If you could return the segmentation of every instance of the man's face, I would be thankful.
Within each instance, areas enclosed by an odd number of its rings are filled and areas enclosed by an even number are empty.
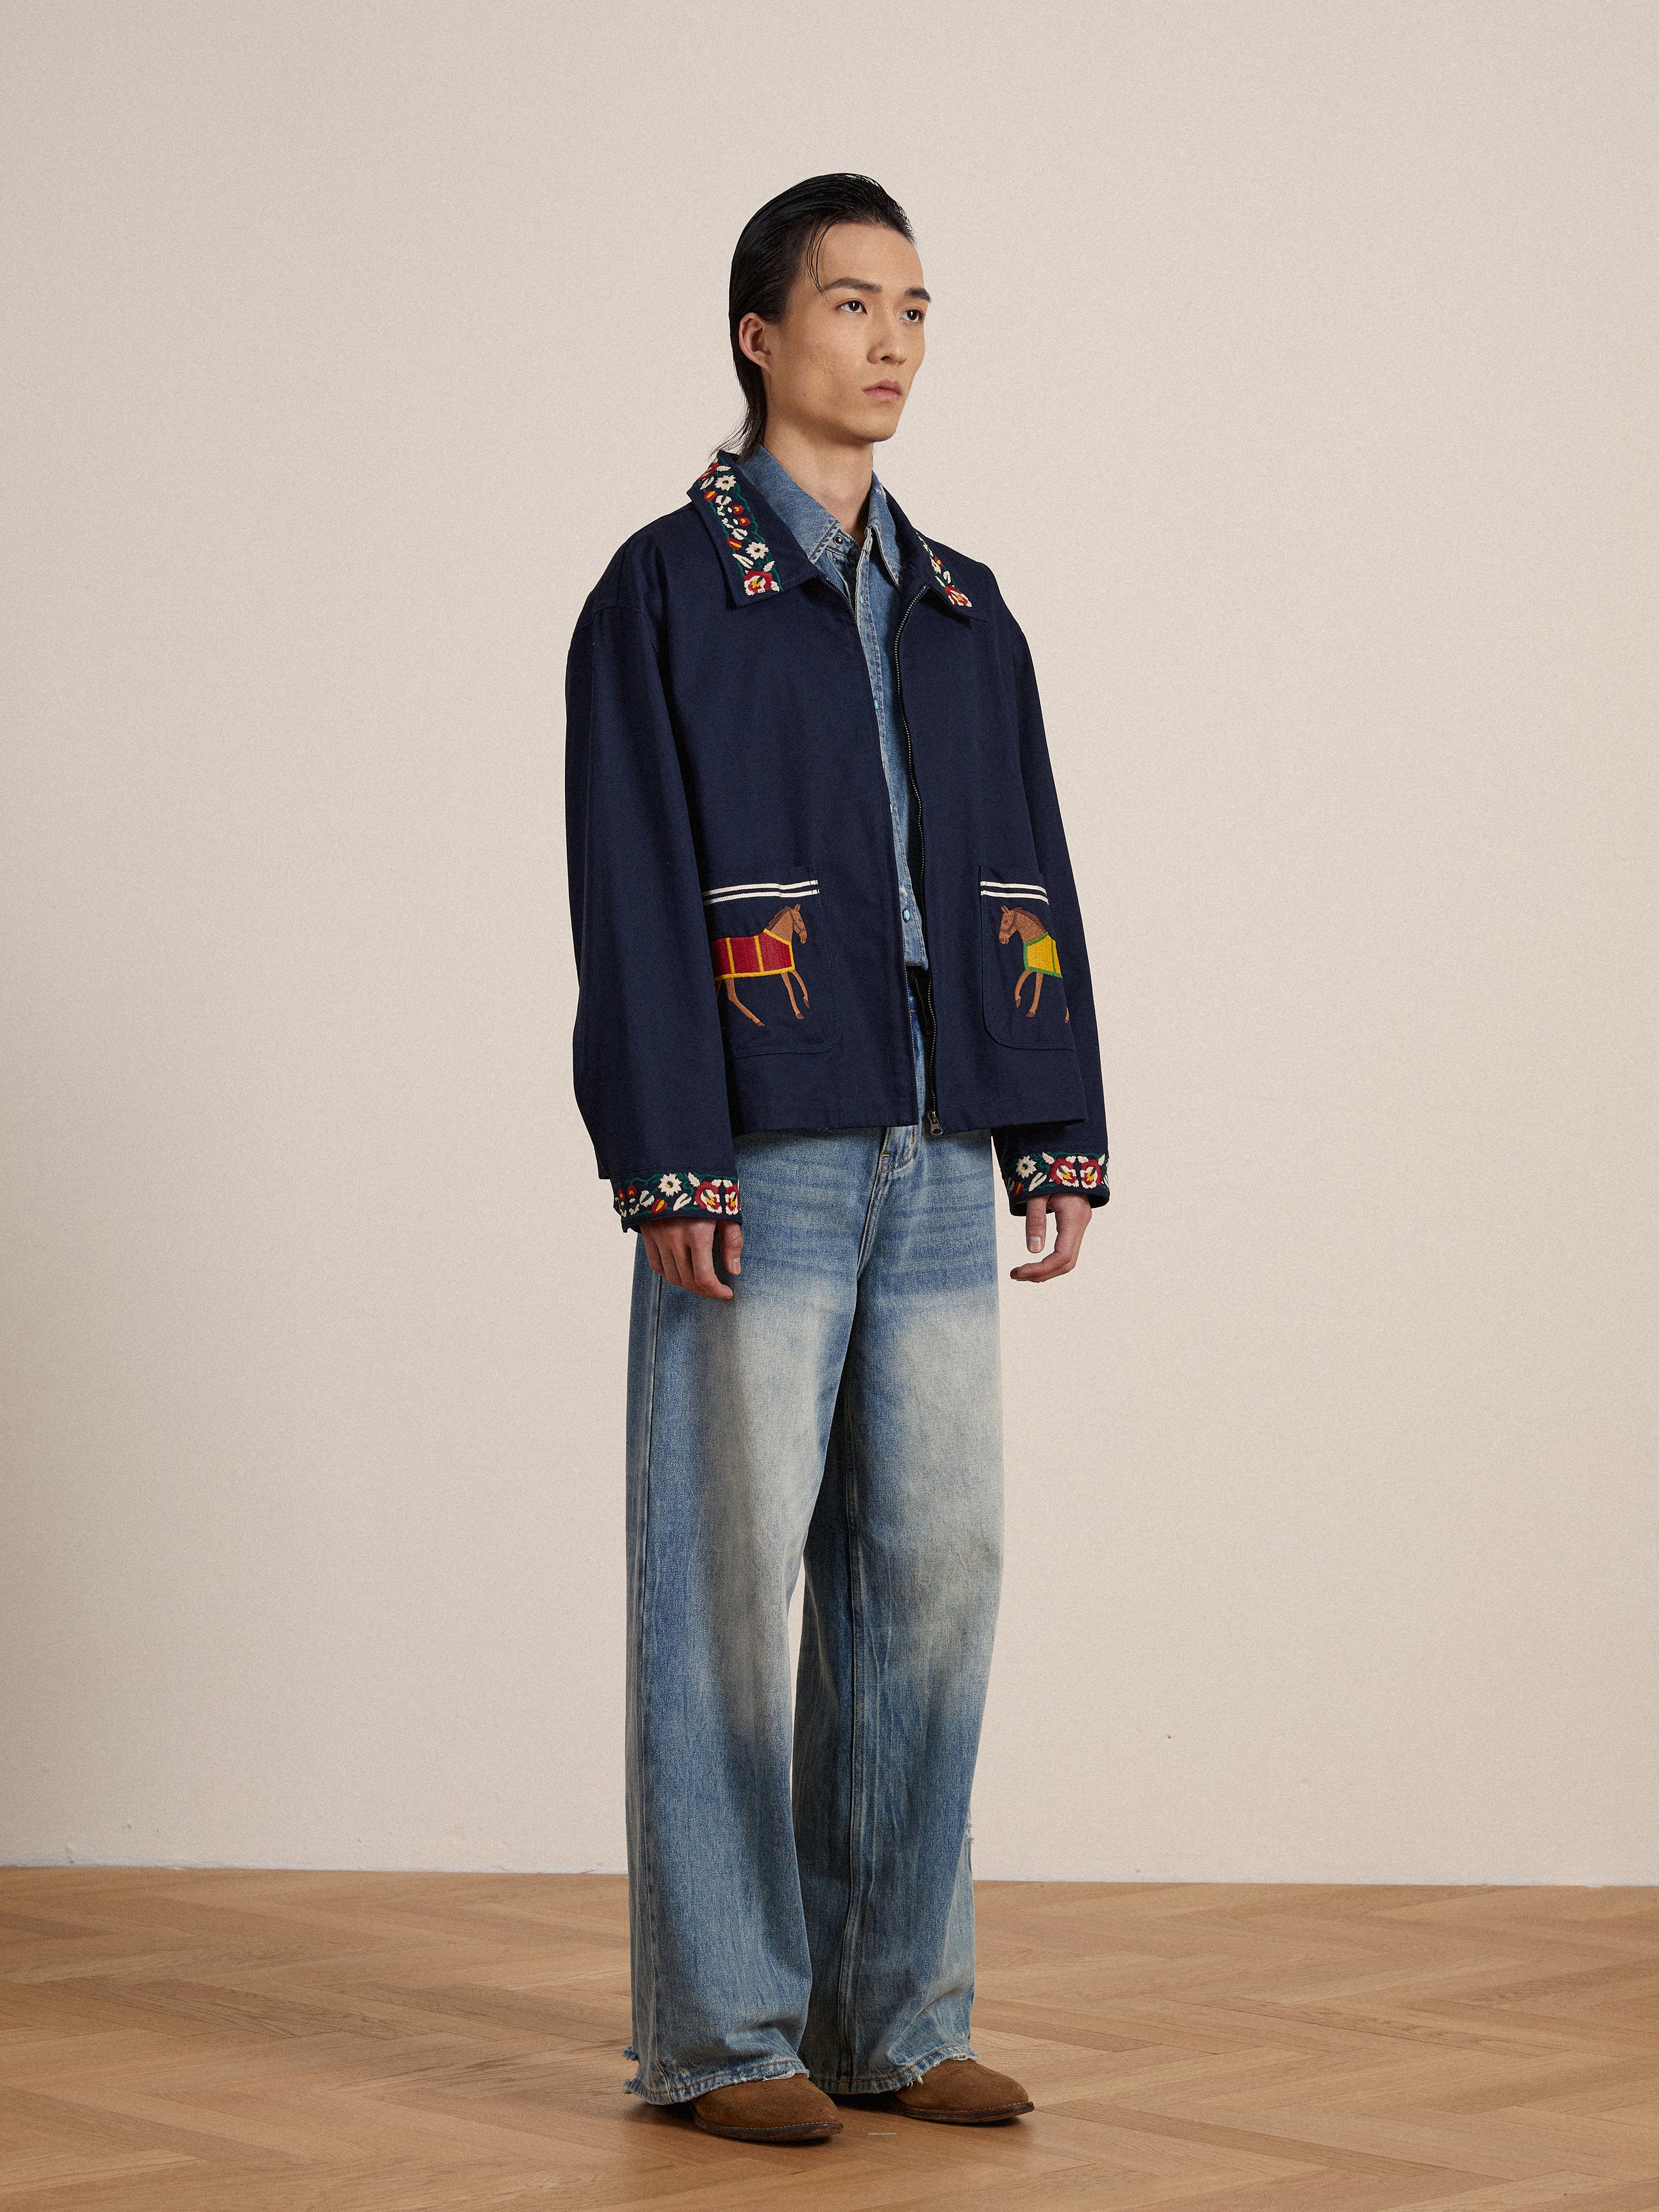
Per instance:
[[[818,257],[819,283],[815,286],[806,268],[798,273],[785,316],[776,324],[765,324],[751,313],[739,324],[739,342],[767,373],[769,423],[787,423],[817,438],[863,445],[893,435],[925,350],[924,322],[929,302],[915,246],[894,231],[878,226],[846,223],[833,226],[823,236]]]

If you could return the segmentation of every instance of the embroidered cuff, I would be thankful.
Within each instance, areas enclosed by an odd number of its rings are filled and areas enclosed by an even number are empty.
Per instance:
[[[1003,1171],[1012,1212],[1023,1215],[1029,1195],[1082,1194],[1097,1206],[1109,1200],[1107,1155],[1087,1153],[1053,1154],[1039,1150],[1018,1155],[1012,1170]]]
[[[645,1220],[678,1216],[687,1218],[714,1218],[729,1220],[741,1220],[739,1187],[737,1178],[702,1177],[686,1170],[670,1171],[613,1182],[613,1203],[624,1231],[639,1226]]]

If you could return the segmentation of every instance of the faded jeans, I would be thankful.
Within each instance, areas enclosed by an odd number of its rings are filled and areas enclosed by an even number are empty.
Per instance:
[[[1002,1454],[994,1159],[988,1132],[930,1138],[915,1126],[739,1137],[744,1243],[732,1300],[708,1300],[664,1283],[635,1250],[628,1383],[626,1777],[635,2074],[627,2088],[653,2103],[678,2102],[732,2082],[805,2072],[827,2093],[880,2093],[914,2081],[942,2059],[969,2057],[975,1945],[969,1808],[1001,1581]],[[787,1609],[804,1559],[804,1615],[793,1711]],[[920,1095],[921,1034],[911,1012]]]

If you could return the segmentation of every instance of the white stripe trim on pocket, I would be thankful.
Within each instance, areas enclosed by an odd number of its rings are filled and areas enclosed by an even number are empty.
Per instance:
[[[793,883],[760,883],[717,887],[702,893],[703,902],[711,904],[741,898],[785,896],[797,897],[818,895],[818,878],[810,878]]]
[[[1044,903],[1048,902],[1046,892],[1041,885],[1002,882],[993,879],[981,879],[981,896],[999,897],[1006,894],[1015,894],[1027,897],[1034,897]]]

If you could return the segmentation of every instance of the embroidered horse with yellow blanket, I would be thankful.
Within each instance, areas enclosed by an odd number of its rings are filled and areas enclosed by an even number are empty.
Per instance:
[[[795,987],[799,983],[802,1001],[811,1005],[806,984],[794,963],[793,939],[807,940],[807,933],[799,903],[781,908],[757,933],[745,937],[722,937],[710,941],[717,989],[724,988],[732,1004],[757,1026],[766,1025],[738,996],[737,983],[743,978],[777,975],[782,979],[795,1018],[803,1018],[802,1007],[795,1002]]]
[[[1060,976],[1058,945],[1043,922],[1024,908],[1002,905],[998,944],[1006,945],[1017,933],[1022,943],[1023,964],[1014,984],[1014,1002],[1018,1008],[1027,973],[1035,973],[1036,979],[1030,1008],[1024,1009],[1029,1018],[1036,1016],[1044,975]]]

